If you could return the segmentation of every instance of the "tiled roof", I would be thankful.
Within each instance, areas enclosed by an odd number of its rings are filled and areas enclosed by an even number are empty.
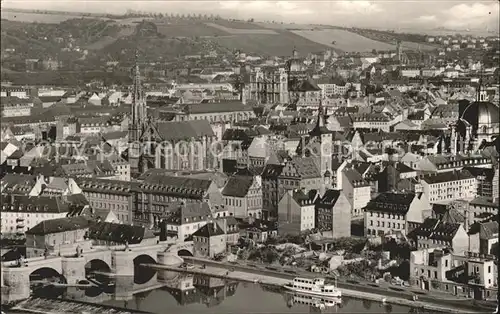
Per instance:
[[[0,187],[3,193],[11,193],[15,194],[19,193],[22,194],[26,194],[30,192],[33,188],[37,180],[36,176],[32,175],[7,173],[0,181]]]
[[[225,234],[221,227],[216,223],[214,222],[209,222],[194,233],[193,232],[193,237],[200,237],[209,238],[213,236],[217,236]]]
[[[75,180],[81,189],[85,192],[91,192],[106,193],[120,195],[130,195],[134,191],[138,190],[139,184],[134,182],[129,182],[117,180],[113,180],[94,178],[77,178]]]
[[[387,192],[380,194],[374,199],[369,202],[366,207],[366,210],[378,212],[384,212],[405,215],[409,209],[410,205],[416,196],[416,194],[410,193],[397,193]]]
[[[253,183],[254,179],[252,176],[235,175],[230,177],[223,190],[222,191],[222,195],[227,196],[233,197],[237,197],[241,198],[246,196],[249,190]]]
[[[182,204],[175,206],[177,207],[165,220],[167,224],[171,224],[180,225],[187,223],[192,223],[197,221],[201,222],[211,218],[211,211],[208,203],[202,202],[196,202],[192,203]]]
[[[119,243],[137,244],[141,242],[145,237],[145,228],[141,226],[121,224],[105,222],[99,222],[93,223],[90,226],[88,235],[90,239],[97,240]]]
[[[231,129],[226,129],[222,137],[222,140],[226,141],[239,141],[248,140],[249,136],[246,130],[240,129],[235,129],[229,128]]]
[[[297,202],[297,204],[301,206],[314,204],[316,200],[319,195],[317,191],[316,190],[312,190],[307,193],[304,192],[304,191],[298,190],[297,191],[293,191],[292,194],[293,199]]]
[[[334,190],[330,189],[326,191],[322,197],[318,198],[316,206],[318,208],[333,208],[341,195],[342,191],[340,190]]]
[[[264,168],[263,172],[262,173],[262,178],[265,179],[269,178],[270,179],[276,179],[281,173],[283,171],[284,165],[267,164]]]
[[[69,212],[70,208],[70,204],[66,201],[60,196],[40,196],[18,195],[10,195],[2,194],[2,212],[27,212],[54,213],[65,213]]]
[[[44,235],[63,232],[76,230],[80,230],[85,229],[89,227],[91,222],[87,217],[81,216],[75,217],[69,217],[47,220],[41,222],[26,232],[26,234],[40,235]]]
[[[291,161],[290,161],[295,169],[296,169],[297,173],[302,179],[306,179],[317,178],[321,177],[320,171],[315,161],[314,157],[293,157]]]
[[[252,107],[247,106],[243,105],[241,101],[225,101],[221,102],[217,102],[200,104],[190,104],[186,105],[186,110],[191,114],[200,114],[221,113],[226,112],[230,113],[235,112],[249,111],[253,111]]]
[[[202,199],[208,191],[209,188],[212,182],[210,179],[204,179],[185,177],[161,175],[152,175],[146,178],[140,185],[140,190],[165,194],[166,195],[185,197],[193,199]]]
[[[429,184],[433,184],[447,182],[463,180],[469,179],[473,179],[474,177],[470,172],[466,170],[461,170],[463,171],[450,171],[438,173],[423,177],[422,180]]]
[[[214,133],[211,127],[209,122],[206,120],[190,120],[192,121],[172,122],[159,122],[157,128],[159,133],[163,140],[185,140],[193,138],[197,139],[204,136],[214,137]]]

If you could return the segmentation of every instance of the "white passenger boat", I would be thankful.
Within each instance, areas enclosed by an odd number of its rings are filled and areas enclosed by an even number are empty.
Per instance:
[[[295,278],[292,282],[284,285],[284,287],[288,290],[296,292],[303,294],[318,296],[341,298],[341,291],[337,289],[335,285],[325,285],[325,279],[321,278],[310,279],[304,278]]]

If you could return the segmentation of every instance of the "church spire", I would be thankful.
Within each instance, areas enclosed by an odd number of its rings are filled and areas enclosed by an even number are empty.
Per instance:
[[[318,114],[316,124],[314,128],[309,132],[310,136],[320,136],[323,134],[330,133],[328,129],[325,127],[324,114],[322,102],[321,98],[320,101],[318,108]]]

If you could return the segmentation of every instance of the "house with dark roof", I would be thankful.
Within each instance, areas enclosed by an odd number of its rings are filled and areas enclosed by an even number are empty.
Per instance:
[[[220,227],[218,223],[212,221],[206,224],[193,233],[193,253],[195,257],[213,258],[219,254],[225,253],[227,248],[226,235],[222,228]]]
[[[324,238],[330,238],[351,237],[351,206],[347,198],[342,190],[335,190],[329,189],[320,197],[316,200],[315,223],[315,227],[321,234]]]
[[[174,238],[183,241],[189,237],[198,230],[205,225],[212,219],[212,213],[208,204],[204,202],[198,202],[194,203],[185,203],[175,204],[175,206],[167,215],[167,216],[162,223],[164,231],[168,238]]]
[[[320,170],[315,157],[311,156],[308,157],[296,156],[289,161],[285,163],[285,166],[279,176],[279,196],[281,197],[288,190],[303,189],[307,192],[311,190],[319,190],[322,182],[322,175],[320,174]]]
[[[308,230],[311,230],[315,228],[315,207],[316,201],[319,196],[317,190],[312,190],[306,193],[305,191],[299,190],[288,190],[283,196],[279,202],[278,207],[278,231],[280,235],[298,235]]]
[[[66,217],[69,214],[75,211],[81,211],[85,205],[77,204],[75,205],[70,202],[66,196],[56,195],[58,196],[32,196],[25,194],[3,194],[1,195],[2,203],[2,233],[6,234],[10,233],[12,234],[16,233],[21,234],[33,228],[38,224],[46,220]]]
[[[491,220],[493,221],[477,222],[471,225],[469,231],[469,251],[472,252],[481,254],[498,256],[499,252],[498,246],[499,234],[499,223],[495,220]]]
[[[369,237],[383,236],[400,232],[406,235],[412,230],[419,226],[426,218],[431,216],[431,206],[425,194],[423,193],[408,193],[386,192],[380,194],[375,198],[370,201],[364,209],[364,221],[365,235]]]
[[[262,217],[262,185],[260,176],[253,176],[249,174],[236,174],[229,178],[221,193],[222,193],[224,205],[229,212],[229,214],[237,218],[246,218],[251,217],[261,219]]]
[[[415,242],[417,248],[421,249],[438,248],[444,249],[445,248],[451,249],[456,254],[463,254],[464,252],[469,250],[469,238],[465,227],[466,220],[464,215],[452,208],[447,211],[441,218],[434,218],[430,217],[425,219],[422,224],[410,232],[408,236],[410,238]]]
[[[91,243],[86,238],[91,222],[87,217],[81,216],[75,217],[67,217],[45,220],[42,221],[26,232],[26,249],[28,258],[42,256],[47,253],[50,254],[56,254],[64,252],[71,253],[75,253],[78,245],[81,249],[90,248]]]
[[[87,235],[88,239],[92,240],[93,244],[107,246],[117,246],[127,244],[138,244],[143,243],[156,244],[156,236],[149,230],[142,226],[123,224],[101,221],[91,223]]]

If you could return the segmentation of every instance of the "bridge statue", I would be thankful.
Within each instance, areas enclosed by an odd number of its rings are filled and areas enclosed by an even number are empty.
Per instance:
[[[125,242],[125,251],[129,251],[129,244],[127,240]]]
[[[79,244],[76,248],[76,257],[81,257],[83,250]]]

